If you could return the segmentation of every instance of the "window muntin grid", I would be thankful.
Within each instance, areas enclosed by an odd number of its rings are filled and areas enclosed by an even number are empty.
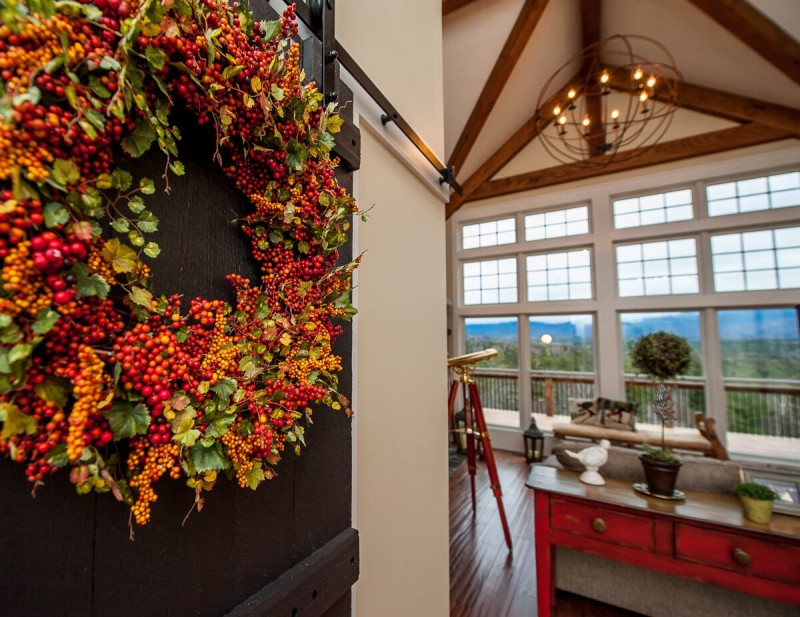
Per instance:
[[[695,238],[681,238],[663,241],[620,245],[616,246],[618,291],[621,297],[684,294],[699,293],[699,281],[697,261],[697,248]]]
[[[470,305],[508,303],[514,303],[518,301],[517,262],[515,258],[501,259],[463,263],[464,305]]]
[[[525,241],[531,241],[584,234],[589,233],[589,208],[585,205],[571,208],[561,209],[527,215],[525,217]]]
[[[616,200],[612,203],[615,229],[620,229],[668,223],[679,221],[689,220],[693,218],[693,207],[692,192],[689,188],[679,190]]]
[[[710,185],[706,189],[706,196],[709,216],[720,216],[796,206],[800,206],[800,172],[791,172],[753,178]]]
[[[800,288],[800,227],[782,228],[716,235],[711,237],[712,266],[715,292],[747,291]]]
[[[467,249],[480,248],[508,244],[512,244],[516,242],[516,221],[514,217],[504,219],[488,221],[479,223],[462,226],[462,248]]]
[[[591,299],[593,295],[592,287],[591,254],[587,248],[578,250],[531,255],[526,257],[527,282],[527,296],[529,302],[587,299]]]

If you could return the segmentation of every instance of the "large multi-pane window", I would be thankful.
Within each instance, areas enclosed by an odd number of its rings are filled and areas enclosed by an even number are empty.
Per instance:
[[[525,241],[531,241],[585,234],[589,232],[589,206],[579,206],[572,208],[553,210],[546,212],[527,215],[525,219]]]
[[[479,248],[513,243],[516,242],[516,221],[514,217],[462,226],[462,249],[468,249]]]
[[[495,348],[499,354],[493,359],[481,362],[479,366],[480,372],[475,378],[480,391],[487,423],[500,426],[516,427],[519,423],[519,378],[518,374],[519,360],[518,318],[490,318],[466,318],[464,325],[466,336],[466,352],[470,353]]]
[[[762,155],[669,173],[675,184],[654,192],[652,177],[631,176],[541,193],[458,212],[450,231],[459,234],[452,244],[461,277],[453,286],[462,293],[452,309],[465,327],[455,334],[454,352],[494,346],[516,362],[477,367],[482,388],[498,393],[499,383],[514,383],[515,390],[501,401],[485,395],[484,406],[504,412],[489,422],[517,429],[527,427],[532,413],[543,430],[569,419],[569,401],[600,396],[639,402],[638,425],[657,425],[654,409],[656,383],[633,369],[628,351],[637,337],[660,329],[686,336],[694,349],[691,367],[673,383],[676,412],[675,431],[696,431],[694,413],[701,412],[716,420],[716,426],[734,454],[800,461],[800,344],[797,331],[800,282],[800,148],[793,148],[794,167],[787,167],[785,154],[771,154],[774,167],[766,170]],[[488,221],[498,224],[505,220],[516,222],[513,245],[502,245],[495,227],[480,227]],[[476,240],[463,243],[463,230]],[[507,408],[514,396],[518,401],[516,410]],[[717,176],[705,173],[710,167],[718,170]]]
[[[528,300],[533,302],[592,298],[591,255],[587,248],[573,251],[568,251],[527,256],[526,261],[528,294]]]
[[[696,242],[694,238],[677,239],[644,243],[628,244],[617,246],[616,252],[617,262],[617,275],[619,294],[621,297],[698,293],[699,283],[696,250]]]
[[[692,192],[689,188],[680,190],[615,200],[613,204],[614,224],[615,228],[619,229],[660,224],[693,219]]]
[[[673,383],[673,399],[675,414],[674,426],[687,428],[694,426],[694,412],[706,410],[702,360],[702,338],[700,312],[694,311],[672,312],[620,313],[620,327],[622,347],[624,354],[624,368],[626,392],[626,400],[639,403],[638,419],[640,423],[656,425],[661,423],[655,413],[655,403],[657,384],[649,377],[638,374],[632,363],[631,351],[638,337],[660,331],[666,331],[685,337],[692,348],[692,356],[690,365],[685,374]]]
[[[798,308],[776,308],[722,310],[718,312],[718,325],[722,355],[722,372],[724,383],[729,441],[728,446],[733,451],[747,454],[758,453],[780,445],[782,439],[800,439],[800,337],[798,333]]]
[[[595,387],[594,321],[592,314],[575,314],[570,315],[538,315],[527,318],[529,323],[532,410],[540,422],[550,417],[569,417],[569,399],[593,399]]]
[[[741,180],[709,185],[706,190],[709,216],[717,216],[796,206],[800,206],[800,172],[795,171],[768,176],[751,178]]]
[[[464,305],[483,304],[512,303],[517,301],[517,261],[513,258],[490,260],[465,263],[463,267],[464,295]]]
[[[725,292],[732,291],[800,288],[800,227],[792,227],[716,235],[711,237],[711,251],[713,259],[714,282],[716,291]]]

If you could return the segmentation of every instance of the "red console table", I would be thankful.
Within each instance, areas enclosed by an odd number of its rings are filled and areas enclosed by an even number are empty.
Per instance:
[[[555,597],[555,546],[562,546],[645,568],[735,589],[778,601],[800,604],[800,519],[777,514],[770,525],[760,525],[744,520],[738,500],[729,496],[686,491],[686,501],[668,501],[647,497],[634,491],[630,482],[608,479],[606,485],[599,487],[582,484],[574,472],[534,465],[526,485],[534,490],[538,609],[538,617],[550,617]]]

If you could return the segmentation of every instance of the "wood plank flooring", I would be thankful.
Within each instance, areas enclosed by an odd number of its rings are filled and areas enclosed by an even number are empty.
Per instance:
[[[532,493],[524,484],[530,470],[523,457],[503,452],[495,451],[497,465],[504,496],[504,504],[512,538],[514,555],[510,555],[505,544],[496,501],[491,490],[485,463],[479,460],[476,478],[476,517],[472,516],[469,474],[465,463],[450,475],[450,595],[451,617],[536,617],[536,602],[533,513]],[[636,617],[636,614],[569,594],[558,594],[556,612],[556,617]]]

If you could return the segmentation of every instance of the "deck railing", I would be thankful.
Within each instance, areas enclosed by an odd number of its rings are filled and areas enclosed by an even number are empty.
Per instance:
[[[570,416],[569,399],[590,399],[595,398],[594,387],[595,378],[593,374],[572,372],[546,372],[538,371],[531,375],[531,392],[533,408],[533,412],[550,416]]]
[[[755,435],[800,438],[800,381],[794,380],[726,380],[725,389],[728,414],[728,431]],[[590,399],[596,397],[593,373],[553,372],[535,372],[531,377],[531,397],[534,413],[555,416],[569,417],[569,399]],[[517,412],[519,403],[519,372],[514,369],[480,369],[475,375],[485,408]],[[694,412],[707,410],[704,380],[697,378],[685,378],[670,383],[673,387],[673,400],[676,417],[673,425],[677,427],[694,427]],[[653,407],[656,394],[656,383],[630,375],[626,379],[626,400],[640,404],[636,422],[647,424],[660,424]]]
[[[800,381],[796,380],[779,381],[775,380],[726,380],[726,404],[728,412],[728,431],[747,434],[800,438]]]
[[[489,408],[516,412],[519,408],[519,395],[518,391],[519,373],[516,369],[482,369],[475,373],[475,380],[478,386],[483,406]]]

